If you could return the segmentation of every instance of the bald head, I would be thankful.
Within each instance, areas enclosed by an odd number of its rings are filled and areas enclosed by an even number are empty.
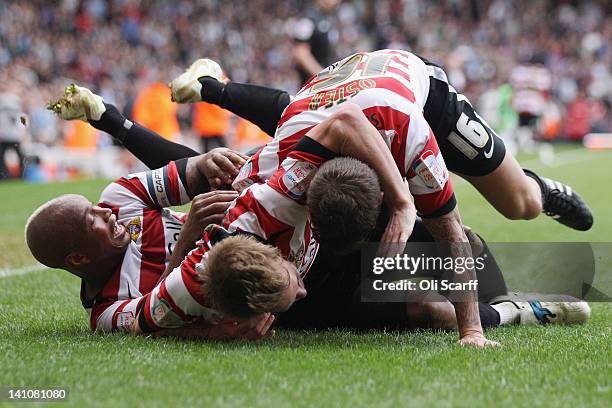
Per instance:
[[[66,194],[51,200],[42,205],[29,217],[25,229],[26,242],[32,254],[38,261],[47,266],[65,268],[65,257],[75,249],[80,235],[83,231],[84,215],[86,209],[90,204],[86,198],[80,195]]]

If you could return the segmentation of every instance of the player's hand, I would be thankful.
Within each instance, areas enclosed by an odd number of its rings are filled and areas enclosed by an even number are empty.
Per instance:
[[[416,210],[413,204],[411,203],[391,210],[390,218],[384,233],[381,239],[381,244],[378,253],[379,256],[393,257],[398,254],[402,254],[404,250],[406,243],[412,232],[416,218]]]
[[[249,319],[241,320],[225,319],[211,325],[208,331],[207,338],[213,340],[229,340],[238,339],[255,341],[275,336],[275,330],[269,330],[275,319],[274,315],[270,313],[263,313]]]
[[[196,240],[200,238],[204,228],[210,224],[216,223],[220,223],[223,218],[225,213],[232,201],[238,197],[238,193],[234,191],[226,191],[216,190],[195,196],[192,201],[190,210],[184,226],[181,231],[181,238],[188,240]]]
[[[462,346],[468,346],[481,348],[488,347],[498,347],[502,345],[498,342],[489,340],[481,333],[471,333],[461,337],[458,343]]]
[[[231,186],[232,182],[238,174],[240,169],[248,159],[248,156],[236,151],[226,148],[217,148],[210,151],[204,155],[204,160],[202,170],[212,188],[219,188],[225,185]]]

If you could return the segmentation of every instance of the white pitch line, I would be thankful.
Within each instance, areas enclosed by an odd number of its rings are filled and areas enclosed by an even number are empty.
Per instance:
[[[606,158],[610,158],[611,152],[609,151],[600,151],[596,152],[586,149],[575,149],[566,151],[554,154],[552,163],[549,165],[543,163],[538,159],[532,159],[522,162],[518,162],[523,166],[542,166],[545,168],[549,168],[560,167],[568,164],[581,162],[587,160]]]
[[[36,264],[15,268],[4,268],[0,269],[0,278],[22,275],[44,270],[49,269],[49,268],[41,264]]]

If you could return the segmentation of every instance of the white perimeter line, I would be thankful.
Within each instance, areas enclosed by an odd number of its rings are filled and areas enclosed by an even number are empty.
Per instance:
[[[0,268],[0,278],[22,275],[44,270],[49,269],[49,268],[41,264],[36,264],[15,268]]]
[[[541,166],[544,168],[553,168],[563,166],[571,163],[575,163],[593,159],[610,158],[610,151],[594,151],[586,149],[572,149],[572,150],[555,153],[551,164],[549,165],[543,163],[538,159],[532,159],[522,162],[518,162],[523,166]]]

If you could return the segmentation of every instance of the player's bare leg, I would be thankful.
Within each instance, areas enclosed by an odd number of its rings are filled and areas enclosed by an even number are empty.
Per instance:
[[[525,175],[515,158],[510,154],[506,154],[501,164],[492,173],[482,176],[477,176],[459,175],[474,186],[495,208],[498,211],[507,218],[515,220],[522,219],[526,220],[536,218],[542,211],[543,206],[541,190],[537,182],[533,179]]]
[[[477,176],[459,175],[470,182],[501,214],[510,219],[533,219],[543,212],[563,224],[578,230],[585,231],[591,228],[593,221],[592,213],[580,195],[568,186],[556,181],[541,177],[531,171],[522,169],[514,157],[510,154],[506,154],[501,164],[494,171],[487,175]]]

